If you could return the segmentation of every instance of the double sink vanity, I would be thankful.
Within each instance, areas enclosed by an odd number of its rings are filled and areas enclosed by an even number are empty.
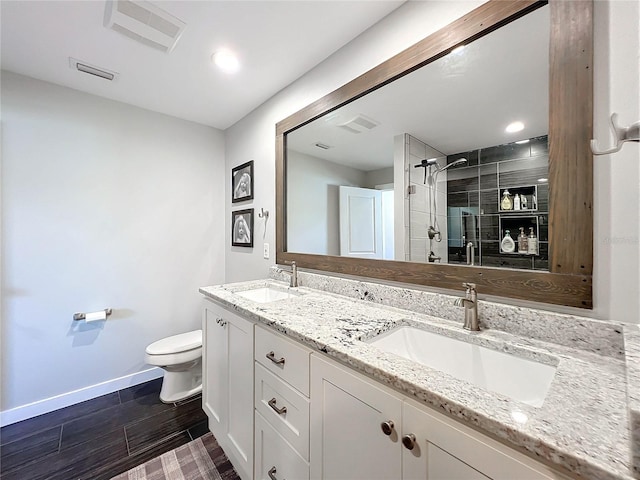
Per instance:
[[[634,444],[630,428],[631,382],[627,378],[623,325],[482,301],[478,303],[481,331],[475,332],[462,329],[464,310],[456,305],[454,296],[304,272],[300,274],[300,287],[290,289],[286,273],[274,266],[270,279],[200,288],[204,296],[203,405],[211,429],[242,478],[269,479],[475,479],[553,479],[576,478],[619,479],[640,478],[632,469]]]

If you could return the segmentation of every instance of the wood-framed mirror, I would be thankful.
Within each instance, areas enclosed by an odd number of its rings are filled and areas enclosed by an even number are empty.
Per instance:
[[[593,87],[592,65],[593,37],[593,0],[564,1],[552,0],[548,3],[528,0],[491,0],[340,88],[276,124],[276,261],[281,264],[295,260],[299,267],[342,274],[456,290],[461,290],[463,281],[476,283],[479,294],[511,298],[583,308],[592,308],[592,267],[593,263],[592,192],[593,170],[589,141],[592,135]],[[548,210],[545,214],[545,269],[512,269],[481,265],[463,265],[448,263],[407,261],[408,256],[385,260],[307,252],[287,236],[287,214],[291,215],[287,178],[289,155],[287,145],[289,137],[317,120],[335,115],[337,110],[450,55],[457,46],[470,44],[543,8],[549,9],[548,78],[548,136],[541,137],[548,146]],[[519,192],[531,201],[531,191],[523,187]],[[455,156],[445,158],[445,166],[455,161]],[[304,208],[304,202],[296,202],[296,208]],[[504,189],[498,188],[494,195],[502,195]],[[498,234],[505,234],[502,225]]]

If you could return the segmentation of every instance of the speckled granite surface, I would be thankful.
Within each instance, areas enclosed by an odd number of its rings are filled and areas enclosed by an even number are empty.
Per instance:
[[[640,478],[640,326],[636,325],[625,326],[625,346],[627,358],[627,386],[632,448],[632,465],[635,477]]]
[[[577,338],[573,345],[568,339],[553,343],[536,338],[545,335],[519,336],[495,329],[486,329],[480,332],[468,332],[461,328],[462,310],[446,311],[456,320],[435,317],[438,302],[449,309],[446,299],[432,299],[427,307],[430,313],[414,311],[423,307],[406,308],[414,301],[423,302],[425,293],[399,288],[400,308],[386,304],[388,298],[367,282],[355,282],[349,289],[365,289],[359,294],[366,299],[373,294],[383,300],[378,303],[360,300],[354,295],[340,295],[327,291],[304,287],[296,289],[299,294],[286,299],[262,304],[240,297],[237,292],[277,283],[271,279],[201,288],[200,292],[218,303],[346,364],[409,396],[489,433],[511,444],[586,478],[601,479],[632,479],[630,418],[627,408],[627,381],[625,363],[616,352],[619,347],[625,352],[621,334],[595,345],[580,338],[580,326],[576,327],[577,333],[563,331],[557,335]],[[385,352],[363,341],[403,323],[415,326],[557,366],[555,376],[543,405],[536,408],[475,386],[433,369]],[[308,286],[309,278],[304,277],[303,284]]]
[[[583,349],[595,353],[620,359],[624,359],[623,323],[605,322],[588,318],[502,304],[483,300],[481,291],[479,291],[478,316],[481,322],[481,328],[501,330],[516,335]],[[354,298],[391,306],[459,322],[464,317],[460,307],[454,306],[455,296],[325,275],[299,271],[299,285]],[[275,265],[269,273],[273,279],[289,282],[289,276]],[[459,297],[464,295],[462,285]]]

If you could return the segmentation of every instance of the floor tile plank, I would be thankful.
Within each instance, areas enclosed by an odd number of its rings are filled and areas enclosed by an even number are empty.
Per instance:
[[[64,424],[61,446],[61,451],[78,445],[92,438],[97,430],[106,433],[122,428],[129,423],[141,420],[175,408],[173,405],[160,402],[157,394],[149,394],[103,410],[92,415],[73,421]]]
[[[198,398],[190,402],[178,406],[171,410],[165,411],[153,416],[129,424],[124,427],[128,442],[130,454],[134,454],[139,450],[147,447],[175,432],[185,431],[206,419],[202,406],[201,399]]]
[[[50,429],[27,436],[13,442],[3,445],[0,450],[0,466],[3,474],[22,468],[44,458],[58,453],[62,427],[58,426]]]
[[[114,392],[73,405],[7,426],[0,428],[0,445],[12,442],[36,432],[48,429],[74,419],[78,419],[91,414],[102,411],[106,408],[119,405],[120,401],[118,392]]]

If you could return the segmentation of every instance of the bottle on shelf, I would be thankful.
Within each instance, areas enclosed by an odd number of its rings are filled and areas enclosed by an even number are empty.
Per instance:
[[[513,201],[510,194],[508,190],[503,191],[503,196],[500,205],[501,210],[512,210],[513,208]]]
[[[520,234],[518,236],[518,253],[521,254],[528,254],[528,240],[527,236],[524,231],[524,227],[520,227],[519,230],[520,230]]]
[[[513,201],[513,209],[516,210],[520,210],[521,208],[521,202],[520,195],[518,194],[516,194]]]
[[[510,232],[509,230],[505,230],[505,234],[501,242],[501,248],[503,252],[508,253],[513,253],[515,250],[515,243],[511,236],[510,237]]]
[[[538,244],[537,239],[534,233],[534,228],[530,226],[530,233],[527,240],[527,250],[528,254],[532,254],[537,255],[538,253]]]
[[[520,197],[520,202],[522,211],[527,209],[527,198],[523,193]]]

